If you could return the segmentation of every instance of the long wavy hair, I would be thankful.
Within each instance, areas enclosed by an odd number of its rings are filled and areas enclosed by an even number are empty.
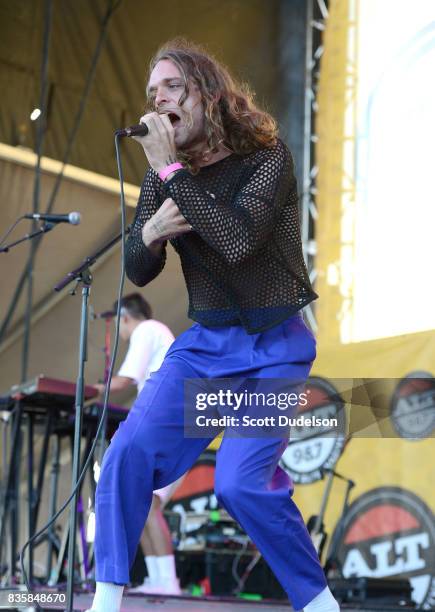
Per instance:
[[[192,81],[196,84],[200,92],[205,114],[205,132],[208,149],[201,154],[205,155],[216,152],[221,143],[234,153],[243,155],[251,153],[258,149],[275,145],[278,132],[276,121],[271,115],[257,107],[254,102],[254,96],[247,84],[238,83],[230,74],[227,68],[220,63],[200,46],[181,38],[177,38],[167,42],[159,48],[150,63],[150,74],[160,60],[170,60],[178,67],[184,81],[185,90],[179,102],[180,107],[189,94],[189,88]],[[199,159],[196,154],[188,151],[178,152],[192,171],[197,171]]]

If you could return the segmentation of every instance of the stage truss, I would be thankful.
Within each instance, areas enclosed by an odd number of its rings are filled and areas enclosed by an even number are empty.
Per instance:
[[[316,266],[317,245],[316,234],[316,222],[318,217],[317,196],[317,177],[319,170],[318,161],[316,157],[316,146],[319,140],[317,117],[319,106],[318,96],[322,56],[324,52],[324,36],[331,8],[339,15],[341,42],[345,47],[345,77],[340,73],[328,83],[331,96],[340,95],[344,101],[344,114],[342,103],[335,107],[334,125],[337,125],[337,137],[331,142],[330,155],[337,163],[337,168],[340,174],[334,187],[339,186],[342,195],[341,208],[341,217],[337,221],[337,233],[339,253],[337,259],[328,266],[327,275],[328,282],[339,285],[342,298],[338,313],[338,320],[351,317],[353,297],[353,283],[354,241],[356,190],[356,155],[357,111],[356,107],[357,81],[357,20],[358,0],[308,0],[307,14],[305,79],[304,147],[303,164],[303,181],[301,215],[301,232],[304,255],[311,281],[315,287],[318,270]],[[318,332],[318,324],[315,311],[316,301],[306,306],[305,313],[309,324],[314,332]]]

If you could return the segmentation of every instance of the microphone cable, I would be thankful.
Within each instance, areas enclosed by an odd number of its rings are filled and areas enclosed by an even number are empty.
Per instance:
[[[24,215],[22,215],[14,222],[4,234],[4,235],[0,237],[0,247],[2,246],[5,241],[15,228],[18,224],[21,221],[25,219]]]

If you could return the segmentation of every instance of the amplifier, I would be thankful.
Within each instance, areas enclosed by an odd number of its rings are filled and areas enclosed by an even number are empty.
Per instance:
[[[210,594],[214,596],[231,596],[240,591],[247,593],[259,595],[264,598],[288,600],[286,594],[262,557],[257,558],[255,551],[216,549],[207,548],[202,551],[176,551],[177,571],[182,587],[186,587],[190,584],[206,580],[210,588]]]

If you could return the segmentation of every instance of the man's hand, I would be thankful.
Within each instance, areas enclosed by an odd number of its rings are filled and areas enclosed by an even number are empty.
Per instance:
[[[174,129],[167,114],[160,114],[156,112],[151,112],[141,117],[140,123],[148,125],[149,133],[145,136],[134,136],[133,138],[142,145],[150,166],[157,172],[159,172],[171,164],[177,161],[176,149],[174,141]]]
[[[191,231],[192,227],[186,220],[179,210],[176,204],[172,198],[168,198],[163,203],[156,213],[149,219],[142,229],[142,238],[145,246],[153,252],[160,250],[161,244],[165,241]]]
[[[134,380],[128,377],[116,375],[112,377],[110,393],[120,391],[130,387],[135,384]],[[97,383],[92,386],[98,390],[99,395],[97,400],[102,401],[104,397],[105,389],[106,385],[101,383]]]
[[[102,400],[104,396],[105,386],[106,385],[99,383],[97,383],[92,386],[96,389],[97,389],[98,393],[98,401]]]

